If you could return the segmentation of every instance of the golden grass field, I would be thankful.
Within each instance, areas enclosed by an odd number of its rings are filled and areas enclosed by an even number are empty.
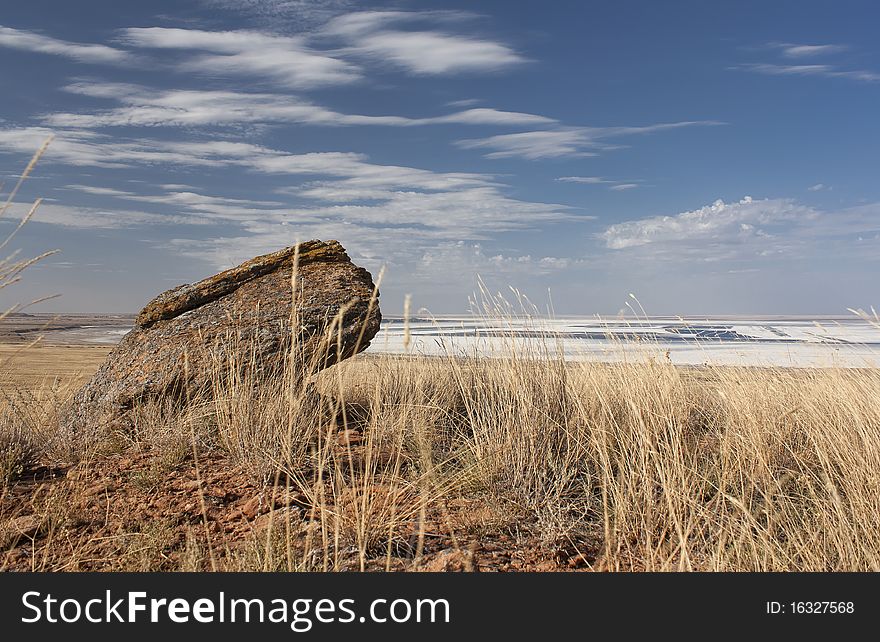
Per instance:
[[[105,359],[113,346],[70,346],[38,345],[29,347],[19,344],[0,344],[0,389],[26,389],[36,392],[51,387],[55,379],[60,384],[73,384],[79,381],[83,381],[92,374]]]

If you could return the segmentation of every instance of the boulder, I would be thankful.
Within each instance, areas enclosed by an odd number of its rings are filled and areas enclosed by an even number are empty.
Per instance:
[[[78,392],[62,414],[61,427],[70,431],[93,430],[124,418],[133,405],[149,400],[176,401],[193,396],[208,398],[219,377],[243,368],[260,376],[271,376],[287,363],[302,378],[365,349],[378,330],[381,319],[375,287],[368,271],[353,264],[338,241],[325,242],[314,240],[259,257],[193,284],[178,286],[155,297],[137,316],[134,327],[120,342],[89,382]]]

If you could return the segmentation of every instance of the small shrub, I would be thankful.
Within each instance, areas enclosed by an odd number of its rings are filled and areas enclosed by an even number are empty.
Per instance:
[[[29,427],[16,415],[10,411],[0,414],[0,482],[5,486],[15,481],[29,468],[35,465],[39,456],[39,448]]]

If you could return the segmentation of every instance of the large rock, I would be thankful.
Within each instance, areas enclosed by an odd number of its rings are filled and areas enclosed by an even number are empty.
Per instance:
[[[194,284],[178,286],[157,296],[137,316],[134,329],[126,335],[89,382],[75,396],[62,416],[62,428],[75,431],[97,428],[125,417],[131,406],[146,400],[179,400],[189,395],[210,396],[212,384],[225,374],[243,367],[270,376],[288,360],[302,377],[365,349],[380,327],[381,316],[377,300],[372,300],[375,289],[370,272],[353,264],[338,241],[300,243],[296,269],[296,293],[292,289],[296,248],[292,247],[258,257]]]

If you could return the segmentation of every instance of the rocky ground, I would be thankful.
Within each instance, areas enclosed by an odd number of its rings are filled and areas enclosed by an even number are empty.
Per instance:
[[[321,543],[322,519],[305,494],[285,484],[260,486],[220,452],[201,454],[196,462],[190,454],[182,454],[177,462],[149,451],[110,454],[73,466],[31,469],[16,483],[4,491],[0,521],[0,567],[8,571],[181,570],[331,570],[352,571],[363,570],[422,571],[530,571],[587,570],[597,567],[598,540],[549,542],[533,532],[532,524],[518,519],[512,506],[501,510],[487,498],[457,496],[432,507],[424,518],[396,525],[391,552],[381,545],[362,558],[355,547],[334,546],[329,560]],[[325,504],[326,511],[346,508]]]

